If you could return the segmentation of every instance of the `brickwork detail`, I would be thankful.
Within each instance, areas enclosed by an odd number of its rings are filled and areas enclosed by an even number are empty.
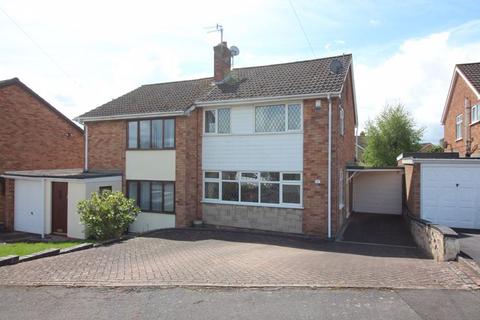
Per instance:
[[[412,165],[405,165],[405,197],[406,205],[411,215],[420,218],[420,184],[421,168],[419,163]]]
[[[464,122],[465,120],[465,97],[469,100],[471,106],[480,103],[480,101],[476,95],[461,76],[457,76],[455,84],[452,90],[452,97],[449,106],[444,126],[444,139],[447,144],[446,152],[459,152],[461,157],[465,155],[465,125],[462,129],[464,138],[456,142],[455,127],[456,129],[456,116],[462,114],[464,115]],[[469,126],[472,140],[472,148],[477,145],[478,145],[477,151],[472,156],[480,156],[480,123],[476,123],[476,124]]]
[[[54,110],[29,92],[21,84],[14,84],[0,88],[0,174],[6,171],[21,170],[62,169],[83,168],[84,137],[82,130],[72,123],[68,121]],[[3,197],[0,197],[0,207],[4,209],[0,214],[0,221],[4,220],[7,230],[13,230],[13,206],[3,203]]]
[[[302,233],[302,216],[303,210],[299,209],[265,207],[257,206],[228,205],[222,204],[205,204],[202,205],[203,209],[203,221],[207,224],[222,226],[229,226],[241,228],[266,230],[273,231],[293,233]]]

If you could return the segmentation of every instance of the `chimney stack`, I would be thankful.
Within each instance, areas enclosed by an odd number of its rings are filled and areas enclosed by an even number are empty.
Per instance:
[[[227,45],[227,42],[222,42],[214,47],[214,82],[220,82],[224,80],[231,70],[231,54],[230,50]]]

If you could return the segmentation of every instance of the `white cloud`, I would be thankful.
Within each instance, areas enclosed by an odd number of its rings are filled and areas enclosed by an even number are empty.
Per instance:
[[[375,26],[376,26],[380,25],[381,21],[377,19],[370,19],[369,22],[370,25]]]
[[[425,140],[436,142],[443,136],[443,130],[440,124],[440,120],[454,67],[457,63],[479,61],[480,40],[467,42],[457,42],[457,36],[466,32],[480,31],[480,21],[475,23],[469,23],[454,29],[429,35],[421,38],[410,39],[403,42],[396,53],[376,64],[355,64],[355,72],[356,90],[358,102],[360,124],[363,126],[366,120],[374,118],[382,109],[386,103],[403,102],[414,117],[418,125],[426,127]]]

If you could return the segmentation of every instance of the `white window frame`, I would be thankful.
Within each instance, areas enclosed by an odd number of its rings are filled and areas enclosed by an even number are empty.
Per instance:
[[[471,109],[471,125],[475,124],[479,122],[480,122],[480,104],[476,104],[478,105],[474,105]]]
[[[299,102],[288,102],[290,103],[267,104],[255,105],[253,108],[253,130],[254,134],[260,134],[258,135],[264,134],[287,133],[294,132],[292,133],[298,132],[302,132],[303,130],[303,103]],[[257,124],[256,117],[256,111],[257,107],[269,107],[271,106],[282,106],[285,110],[285,130],[281,131],[277,131],[261,132],[257,131],[256,122]],[[289,130],[288,125],[288,106],[290,106],[291,105],[299,105],[300,107],[300,127],[299,129],[295,129]]]
[[[462,124],[463,126],[463,114],[460,114],[456,116],[455,121],[455,133],[456,141],[458,141],[462,139],[463,135]]]
[[[232,113],[231,108],[227,107],[220,107],[218,108],[212,108],[204,109],[203,114],[203,134],[206,135],[230,135],[232,130]],[[219,123],[218,110],[220,109],[229,109],[230,111],[230,132],[226,133],[219,133],[218,130],[218,121]],[[209,111],[214,111],[215,119],[215,131],[213,132],[206,132],[206,112]]]
[[[343,107],[340,106],[339,109],[339,125],[340,135],[344,136],[345,132],[345,122],[344,118],[345,118],[344,114],[344,110]]]
[[[303,209],[303,172],[285,171],[267,171],[245,170],[240,171],[234,170],[203,170],[203,198],[202,202],[207,203],[226,204],[230,204],[250,206],[273,207],[292,208]],[[268,183],[279,184],[279,203],[261,203],[261,183]],[[258,202],[241,202],[241,182],[249,182],[258,183]],[[283,185],[296,185],[300,187],[300,203],[296,204],[292,203],[283,203]],[[222,200],[222,182],[238,182],[238,201],[232,201]],[[209,182],[218,183],[219,187],[219,194],[218,199],[206,198],[205,195],[205,182]],[[279,172],[279,181],[261,181],[261,172]],[[226,180],[222,179],[222,171],[232,171],[237,172],[237,180]],[[300,180],[283,180],[283,174],[300,174]],[[257,180],[242,179],[242,173],[257,173]],[[219,178],[205,178],[206,172],[214,172],[218,173]]]

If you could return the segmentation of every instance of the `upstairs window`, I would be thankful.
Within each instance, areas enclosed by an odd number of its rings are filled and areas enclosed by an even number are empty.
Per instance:
[[[456,126],[455,128],[456,140],[460,140],[462,137],[462,129],[463,119],[463,115],[457,115],[456,118]]]
[[[175,149],[175,119],[153,119],[155,120],[150,120],[128,121],[128,149],[154,150],[169,149]]]
[[[302,109],[300,104],[292,104],[286,105],[282,104],[281,105],[255,106],[255,132],[262,133],[274,132],[297,131],[302,129]]]
[[[218,109],[214,109],[206,110],[204,114],[204,132],[208,134],[230,134],[231,130],[230,108],[220,108]]]
[[[480,121],[480,105],[476,105],[471,108],[471,124],[473,124]]]

